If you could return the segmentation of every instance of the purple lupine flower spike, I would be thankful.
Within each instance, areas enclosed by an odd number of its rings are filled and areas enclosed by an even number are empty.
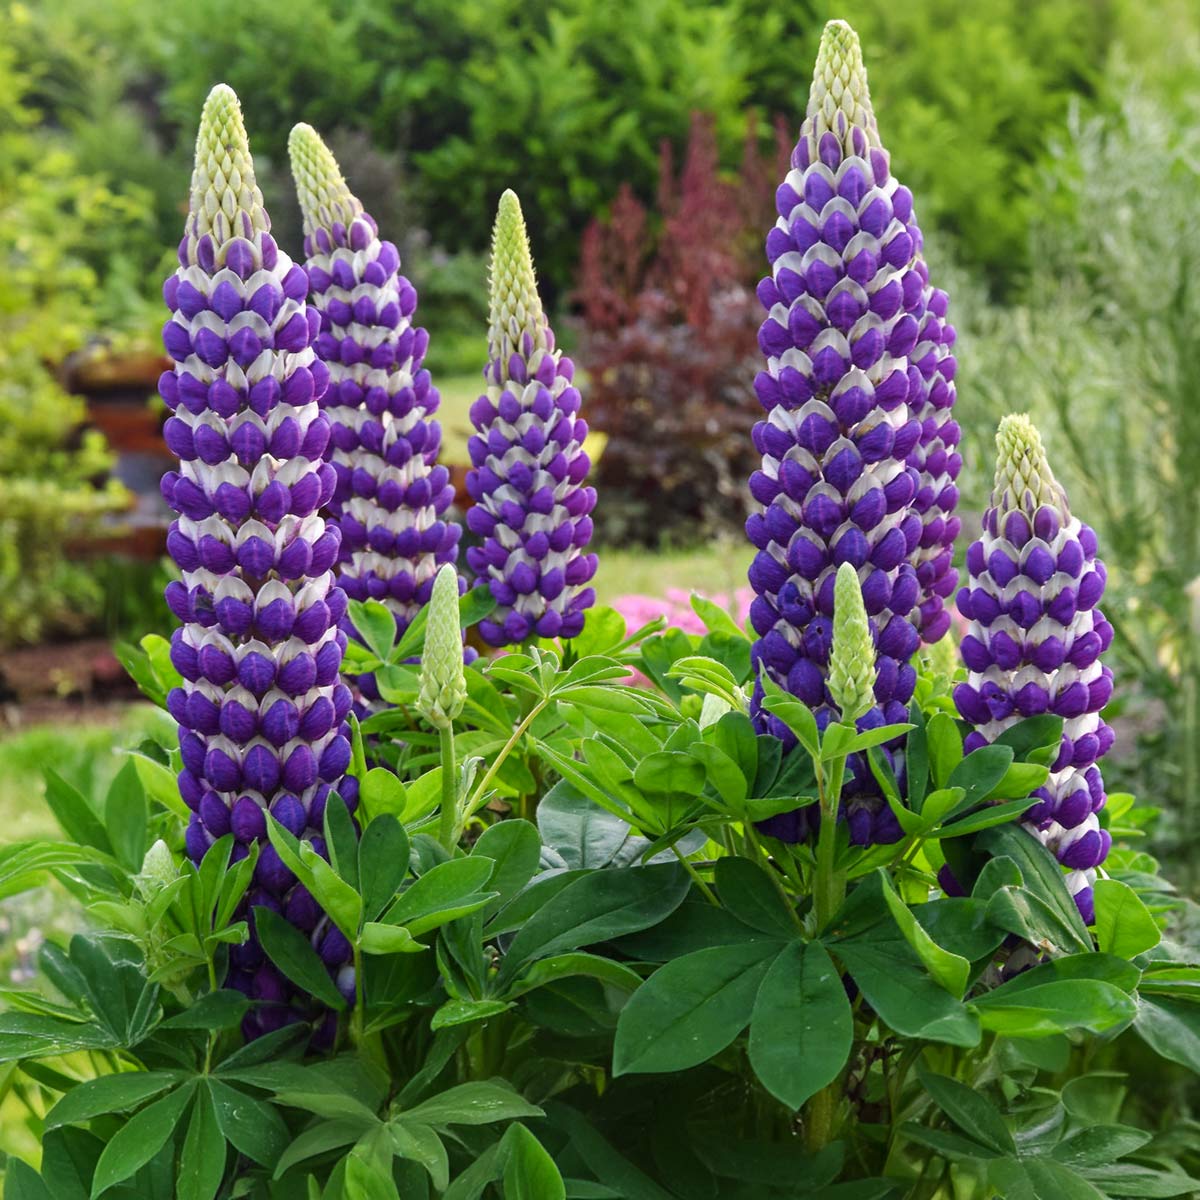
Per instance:
[[[322,321],[314,347],[331,374],[323,408],[331,423],[331,459],[338,481],[329,508],[343,535],[338,580],[351,599],[383,601],[395,615],[401,632],[428,601],[439,566],[456,561],[461,527],[443,518],[455,495],[446,467],[438,463],[442,429],[434,418],[440,397],[423,362],[429,334],[414,325],[417,292],[400,271],[400,256],[393,242],[379,240],[376,223],[349,189],[333,156],[312,127],[302,124],[291,130],[289,151],[303,217],[311,300]],[[374,680],[359,680],[360,685],[372,692]]]
[[[758,337],[768,363],[754,385],[767,415],[754,432],[763,467],[750,478],[751,492],[764,508],[747,521],[747,534],[758,549],[749,577],[757,594],[750,616],[759,639],[752,650],[755,667],[814,709],[823,724],[831,718],[827,681],[837,567],[849,562],[857,569],[876,647],[876,708],[863,719],[865,726],[903,721],[917,679],[911,662],[925,618],[920,574],[926,526],[916,502],[927,464],[918,469],[926,394],[916,383],[953,369],[942,349],[953,337],[938,324],[942,301],[928,289],[910,191],[892,177],[873,114],[857,35],[842,21],[825,26],[806,115],[788,176],[776,193],[779,219],[766,240],[772,274],[757,289],[768,314]],[[886,805],[855,806],[855,841],[880,841],[900,835]],[[794,740],[784,724],[763,710],[760,686],[751,705],[760,727],[790,743]],[[791,839],[807,835],[806,822],[777,819],[770,832]],[[935,456],[927,468],[945,474],[958,467]]]
[[[580,394],[573,384],[574,366],[557,348],[540,302],[527,233],[516,194],[506,190],[500,201],[493,239],[487,392],[472,406],[471,417],[477,433],[468,442],[472,463],[466,486],[476,503],[467,513],[467,526],[482,539],[482,545],[468,549],[468,564],[498,602],[495,611],[478,625],[481,636],[491,645],[515,644],[533,636],[570,638],[581,633],[586,609],[595,602],[594,590],[589,585],[597,566],[596,556],[585,552],[591,537],[595,489],[584,485],[590,462],[583,448],[588,426],[579,416]]]
[[[947,323],[948,298],[945,292],[929,285],[927,265],[919,253],[912,267],[923,280],[921,300],[911,310],[919,325],[916,344],[909,353],[909,410],[921,424],[921,434],[907,461],[918,473],[918,486],[911,506],[922,518],[923,528],[920,543],[911,557],[920,586],[919,625],[923,642],[934,645],[949,631],[951,619],[944,602],[957,588],[958,574],[953,563],[954,544],[961,528],[961,519],[955,515],[959,492],[956,483],[963,461],[957,449],[961,434],[952,412],[956,397],[954,378],[957,364],[952,352],[957,335],[953,326]],[[916,229],[915,240],[919,252],[921,247],[920,231]]]
[[[1000,422],[995,490],[983,520],[983,534],[968,551],[969,585],[959,592],[958,609],[973,622],[960,648],[970,676],[953,694],[962,717],[975,726],[964,744],[968,751],[990,742],[1021,719],[1049,712],[1065,718],[1062,746],[1047,784],[1038,791],[1039,803],[1025,814],[1024,825],[1048,847],[1068,871],[1067,882],[1086,921],[1095,919],[1091,885],[1112,844],[1110,834],[1100,827],[1097,814],[1107,801],[1098,761],[1111,747],[1114,733],[1099,715],[1112,694],[1112,673],[1099,659],[1112,642],[1112,628],[1097,607],[1107,578],[1093,531],[1072,515],[1064,492],[1050,470],[1038,432],[1026,416],[1007,416]]]
[[[253,841],[262,844],[248,903],[287,914],[320,945],[330,924],[265,839],[267,811],[291,831],[318,844],[326,800],[336,787],[354,803],[356,782],[343,776],[351,756],[346,719],[352,695],[338,677],[346,638],[338,628],[347,604],[333,577],[340,536],[319,514],[335,489],[335,471],[324,460],[330,425],[318,406],[329,376],[311,348],[320,318],[306,303],[308,278],[274,243],[258,187],[236,95],[222,84],[209,94],[201,116],[186,233],[179,247],[179,267],[163,287],[172,316],[164,328],[164,342],[176,365],[160,378],[159,390],[171,414],[163,433],[181,465],[162,479],[163,494],[176,514],[167,545],[183,576],[167,588],[167,603],[183,625],[172,637],[171,657],[184,682],[169,694],[166,706],[179,724],[182,796],[193,813],[185,840],[189,856],[198,863],[214,839],[233,833],[236,859],[245,858]],[[262,1003],[247,1019],[247,1033],[261,1033],[298,1018],[289,986],[254,942],[230,949],[231,983]]]

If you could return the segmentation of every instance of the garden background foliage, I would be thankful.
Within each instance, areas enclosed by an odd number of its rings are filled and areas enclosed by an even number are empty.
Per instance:
[[[69,562],[69,547],[124,501],[104,479],[109,456],[55,376],[64,358],[92,338],[151,345],[162,317],[156,285],[180,230],[196,111],[216,78],[233,84],[252,118],[259,171],[281,245],[300,246],[300,213],[287,204],[286,136],[298,119],[324,129],[419,289],[435,379],[478,368],[486,310],[484,251],[496,195],[517,185],[536,242],[544,295],[581,366],[585,411],[608,435],[597,527],[611,539],[686,543],[741,524],[747,457],[763,195],[770,210],[779,125],[793,138],[823,18],[849,17],[869,47],[874,98],[896,169],[916,193],[934,276],[950,292],[959,341],[964,515],[984,507],[995,419],[1016,407],[1035,414],[1070,492],[1096,529],[1109,561],[1120,747],[1106,762],[1118,892],[1109,890],[1100,955],[1063,953],[1018,1001],[991,937],[1074,944],[1061,887],[983,828],[965,830],[987,862],[954,916],[930,912],[901,864],[845,932],[794,938],[797,888],[777,907],[751,843],[692,886],[677,872],[643,928],[592,930],[617,948],[602,964],[548,932],[525,978],[487,976],[529,914],[512,897],[537,873],[612,873],[667,843],[683,839],[709,777],[693,768],[688,789],[594,745],[639,745],[629,704],[566,661],[532,669],[542,693],[474,668],[465,753],[493,754],[535,705],[540,719],[491,781],[516,810],[586,741],[610,774],[581,777],[599,808],[582,821],[568,785],[518,832],[468,842],[447,901],[412,920],[346,919],[356,951],[389,964],[437,947],[437,968],[381,967],[355,1011],[391,1031],[364,1055],[300,1075],[295,1044],[273,1075],[235,1049],[238,1003],[201,1001],[234,928],[241,876],[218,852],[204,874],[181,863],[181,809],[169,778],[173,730],[156,730],[110,787],[48,783],[55,812],[75,847],[1,859],[14,892],[45,869],[121,933],[44,954],[57,1000],[11,999],[31,1022],[4,1051],[49,1059],[4,1075],[5,1096],[35,1115],[2,1136],[24,1154],[47,1130],[49,1194],[87,1195],[105,1141],[110,1195],[171,1193],[175,1162],[165,1127],[186,1115],[185,1162],[271,1162],[282,1194],[335,1160],[366,1196],[382,1177],[419,1195],[474,1159],[485,1163],[460,1194],[720,1197],[803,1175],[807,1196],[870,1196],[880,1174],[909,1169],[919,1195],[997,1187],[1014,1196],[1186,1195],[1194,1172],[1197,1046],[1194,906],[1174,903],[1153,851],[1186,886],[1200,828],[1200,564],[1197,298],[1200,20],[1187,3],[1164,0],[1151,16],[1128,0],[827,5],[508,3],[339,4],[302,0],[245,23],[230,0],[152,6],[145,0],[47,0],[6,6],[0,77],[0,644],[86,628],[106,598],[97,576]],[[851,1166],[803,1153],[759,1161],[715,1153],[712,1118],[757,1079],[743,1128],[782,1130],[803,1102],[773,1076],[755,997],[704,994],[702,1059],[654,1055],[656,1007],[713,976],[809,980],[831,1026],[845,1031],[845,996],[822,984],[823,955],[837,943],[857,989],[846,1103],[862,1131]],[[656,633],[626,644],[619,618],[596,609],[584,639],[592,655],[636,667],[668,696],[639,709],[673,732],[638,753],[686,754],[706,766],[731,749],[704,719],[703,697],[748,684],[739,629],[705,609],[705,633]],[[376,778],[364,811],[404,823],[420,881],[446,865],[427,825],[439,791],[434,734],[391,717],[371,727],[406,780],[400,791]],[[93,1073],[64,1052],[172,1078],[156,1091],[126,1079],[48,1120],[50,1101]],[[386,672],[393,702],[414,700],[417,641],[380,646],[356,666]],[[920,998],[893,1005],[872,966],[876,940],[918,964]],[[652,1069],[675,1071],[702,1108],[664,1133],[645,1120],[663,1096]],[[337,1007],[345,1001],[281,933],[271,958]],[[927,663],[913,721],[947,715],[949,678]],[[919,1071],[892,1044],[944,1019],[943,1038]],[[364,876],[350,852],[319,885],[331,910]],[[499,1073],[548,1104],[492,1093],[444,1098],[438,1086],[483,1086]],[[590,1074],[617,1048],[611,1109],[588,1111]],[[951,746],[931,771],[931,790],[990,791],[957,770]],[[737,759],[755,815],[769,815],[776,779]],[[327,1124],[357,1094],[375,1111],[330,1143]],[[139,679],[158,698],[171,680],[159,643]],[[939,844],[947,823],[976,816],[957,804],[912,837]],[[508,1131],[493,1138],[484,1119],[447,1133],[476,1103]],[[376,1052],[412,1088],[396,1096],[381,1085]],[[971,1019],[998,1038],[993,1056],[975,1056]],[[1111,1039],[1138,985],[1138,1027]],[[871,1133],[885,1103],[905,1132]],[[20,1196],[43,1197],[27,1169],[13,1169]],[[608,817],[632,791],[649,806]],[[1051,739],[1022,746],[1027,768]],[[844,1168],[856,1192],[829,1191]],[[647,838],[630,847],[623,819]],[[1131,808],[1124,785],[1153,807]]]

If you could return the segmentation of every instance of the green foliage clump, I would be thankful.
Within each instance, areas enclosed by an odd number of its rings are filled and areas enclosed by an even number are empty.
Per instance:
[[[863,42],[882,49],[870,63],[872,94],[896,174],[914,191],[922,221],[954,236],[965,263],[984,272],[992,286],[1007,290],[1017,283],[1027,261],[1029,229],[1037,207],[1032,183],[1049,134],[1063,127],[1072,97],[1095,95],[1114,35],[1114,0],[1059,0],[1031,5],[1020,0],[989,0],[968,4],[942,0],[900,5],[876,0],[850,0],[837,11],[859,30]]]
[[[80,167],[128,193],[152,196],[154,234],[128,240],[104,270],[118,312],[129,312],[160,248],[178,238],[192,114],[216,80],[232,84],[253,116],[265,188],[282,175],[288,130],[298,121],[369,140],[388,178],[382,192],[405,197],[404,222],[388,222],[406,255],[406,271],[423,294],[443,254],[403,243],[413,229],[453,254],[484,250],[495,199],[506,186],[519,187],[543,253],[540,258],[552,306],[560,305],[574,281],[581,233],[626,183],[645,201],[656,193],[659,142],[683,146],[692,112],[712,115],[724,165],[736,163],[748,108],[756,111],[764,145],[776,115],[796,125],[810,79],[807,67],[826,16],[851,19],[876,48],[870,73],[898,173],[919,197],[923,224],[955,234],[965,263],[981,271],[991,291],[1012,292],[1028,262],[1028,229],[1036,211],[1036,169],[1049,139],[1063,128],[1072,95],[1103,100],[1104,70],[1113,53],[1164,67],[1166,86],[1184,93],[1195,76],[1185,39],[1164,35],[1189,21],[1184,5],[1152,29],[1127,0],[1063,0],[1030,6],[1015,0],[897,5],[875,0],[779,5],[762,0],[593,4],[588,0],[463,0],[417,0],[405,5],[310,0],[266,9],[249,22],[235,0],[164,6],[148,0],[44,0],[35,7],[13,5],[7,26],[19,56],[38,76],[38,101],[69,140]],[[272,208],[284,243],[298,225],[284,204]],[[468,355],[444,346],[444,366],[433,337],[434,366],[457,368]]]
[[[93,432],[78,433],[84,415],[82,401],[65,393],[52,375],[53,366],[81,345],[96,324],[102,293],[101,279],[86,254],[100,236],[112,237],[142,217],[131,198],[113,193],[100,179],[80,174],[69,148],[34,131],[38,115],[27,101],[33,82],[16,67],[12,48],[0,47],[0,579],[0,644],[35,638],[48,629],[77,627],[97,607],[101,591],[84,572],[66,562],[67,539],[83,541],[94,533],[98,519],[122,501],[119,487],[99,485],[110,462],[102,437]]]
[[[1025,262],[1031,175],[1050,131],[1062,126],[1071,94],[1092,93],[1116,33],[1115,0],[1064,0],[1029,7],[1018,0],[897,5],[874,0],[780,6],[753,0],[595,4],[585,0],[466,0],[449,10],[444,0],[418,0],[403,7],[304,0],[245,22],[234,0],[204,0],[157,14],[135,38],[144,61],[163,82],[168,117],[195,111],[214,80],[226,79],[253,114],[261,152],[280,158],[290,124],[302,119],[322,128],[361,127],[411,165],[418,209],[437,243],[456,248],[485,246],[494,199],[505,186],[519,186],[555,299],[570,285],[583,226],[628,182],[645,199],[655,194],[659,141],[682,145],[692,111],[712,114],[725,162],[735,162],[748,108],[758,109],[765,141],[772,116],[802,112],[812,56],[825,16],[845,16],[879,49],[870,68],[875,94],[889,116],[884,134],[901,176],[920,195],[923,219],[961,235],[970,261],[1005,286]]]

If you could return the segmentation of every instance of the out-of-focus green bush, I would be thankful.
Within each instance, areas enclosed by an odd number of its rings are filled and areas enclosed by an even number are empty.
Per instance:
[[[164,5],[154,0],[41,0],[17,32],[20,48],[43,63],[47,97],[92,171],[120,162],[124,178],[153,192],[162,239],[177,239],[183,197],[169,179],[184,178],[194,117],[213,82],[223,79],[240,92],[265,174],[284,165],[287,132],[302,119],[330,134],[357,130],[399,165],[392,182],[411,202],[405,221],[451,252],[485,250],[495,198],[508,185],[520,191],[552,301],[572,287],[581,232],[626,182],[646,202],[654,196],[661,139],[682,147],[692,111],[712,114],[724,163],[736,163],[749,107],[758,110],[764,147],[776,113],[798,129],[809,81],[808,63],[826,17],[846,17],[862,34],[875,95],[898,171],[920,197],[922,218],[957,235],[964,261],[982,270],[992,290],[1008,288],[1025,266],[1034,169],[1049,135],[1062,128],[1071,95],[1092,95],[1115,43],[1126,36],[1131,54],[1158,52],[1122,0],[1059,0],[1030,6],[1021,0],[932,0],[900,6],[884,0],[807,0],[783,6],[764,0],[454,0],[303,0],[261,8],[249,21],[239,0],[206,0]],[[296,220],[283,190],[269,205],[278,223],[291,230]],[[408,266],[419,291],[424,283],[415,258]]]
[[[8,137],[20,129],[25,135],[20,147],[9,144],[1,171],[20,189],[30,234],[48,231],[60,213],[64,224],[56,242],[41,235],[28,265],[52,288],[51,270],[67,269],[59,308],[68,311],[70,341],[101,333],[113,344],[156,345],[163,312],[158,287],[181,231],[187,195],[178,194],[179,165],[171,159],[177,134],[159,121],[156,88],[135,39],[148,14],[143,0],[42,0],[1,6],[7,64],[0,107],[0,127]]]
[[[224,79],[239,92],[254,131],[256,152],[281,158],[291,123],[303,119],[325,130],[366,128],[378,146],[399,150],[408,164],[421,217],[437,243],[454,251],[485,249],[496,197],[507,185],[517,188],[539,247],[539,262],[552,292],[560,296],[571,286],[582,228],[626,180],[652,195],[661,138],[683,142],[693,110],[713,113],[729,150],[740,144],[746,106],[794,112],[809,84],[773,48],[783,41],[802,62],[820,27],[812,5],[802,2],[775,13],[764,0],[592,4],[589,0],[414,0],[406,2],[299,0],[246,21],[238,0],[198,0],[157,14],[141,44],[164,81],[170,114],[190,121],[214,80]],[[772,68],[760,71],[759,49],[771,44]]]
[[[1028,230],[1035,211],[1034,174],[1048,137],[1062,126],[1072,97],[1094,95],[1115,33],[1115,0],[1063,0],[1032,4],[1024,0],[929,0],[902,5],[882,0],[844,0],[836,13],[850,21],[871,53],[868,63],[874,105],[881,118],[881,131],[899,177],[914,191],[922,221],[954,235],[964,263],[983,270],[994,290],[1009,290],[1027,263]]]
[[[82,403],[59,388],[51,367],[79,346],[95,325],[104,292],[99,273],[87,258],[89,249],[146,219],[134,196],[114,194],[101,180],[81,173],[67,145],[37,128],[38,114],[28,101],[32,80],[17,68],[12,47],[0,45],[0,581],[0,645],[33,638],[49,630],[75,628],[95,612],[101,594],[85,572],[67,562],[67,540],[83,542],[95,533],[97,520],[124,500],[120,488],[102,481],[110,460],[99,435],[78,431],[84,415]]]

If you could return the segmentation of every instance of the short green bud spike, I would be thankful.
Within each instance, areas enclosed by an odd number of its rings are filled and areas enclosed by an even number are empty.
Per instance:
[[[849,563],[843,563],[838,570],[835,584],[832,646],[830,655],[829,690],[834,703],[839,709],[843,723],[852,724],[867,713],[875,703],[875,651],[856,567]]]
[[[135,881],[142,895],[149,899],[176,880],[179,873],[172,855],[164,840],[158,839],[145,854],[140,873],[135,877]]]
[[[448,729],[462,711],[466,697],[466,685],[461,628],[459,618],[459,578],[454,565],[447,563],[442,566],[436,576],[429,604],[424,651],[422,657],[417,708],[433,726]]]
[[[288,147],[292,171],[302,212],[305,234],[310,235],[318,229],[330,230],[337,224],[347,226],[363,212],[363,206],[351,192],[333,155],[317,132],[310,125],[301,123],[294,126],[289,137]]]
[[[256,180],[238,97],[228,85],[218,84],[209,93],[202,111],[197,137],[187,233],[190,250],[194,253],[197,241],[208,235],[218,249],[234,237],[253,239],[256,234],[268,231],[270,224]]]
[[[1025,414],[1010,414],[1001,419],[996,437],[998,455],[992,503],[1003,527],[1003,514],[1017,510],[1032,516],[1040,507],[1047,506],[1059,512],[1063,518],[1069,518],[1069,507],[1065,492],[1056,479],[1049,465],[1038,430]]]
[[[498,383],[507,378],[509,360],[515,352],[528,361],[535,349],[550,350],[552,345],[539,295],[529,239],[518,197],[512,190],[506,190],[500,198],[493,236],[490,278],[489,356],[493,373],[499,371],[501,380],[489,375],[490,380]]]
[[[851,143],[849,129],[855,126],[865,132],[869,146],[881,147],[858,36],[846,21],[834,20],[826,24],[819,47],[802,136],[809,137],[815,150],[825,132],[831,132],[838,138],[847,154],[856,152]]]

